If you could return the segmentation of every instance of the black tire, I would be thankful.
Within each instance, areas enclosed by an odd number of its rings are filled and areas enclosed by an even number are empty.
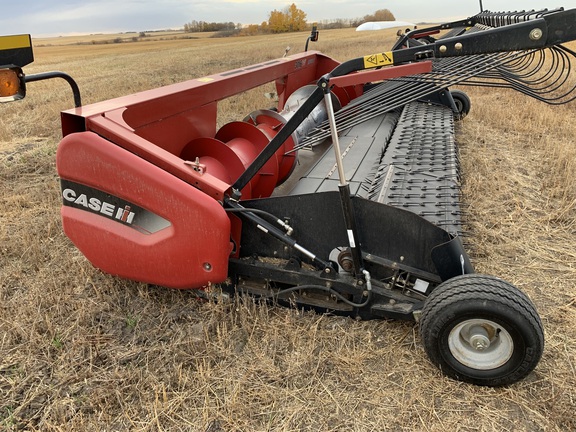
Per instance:
[[[457,113],[455,115],[456,120],[461,120],[469,114],[471,107],[471,101],[469,97],[465,92],[457,90],[451,90],[450,93],[451,94],[457,109]]]
[[[439,285],[426,300],[422,312],[420,324],[420,333],[426,351],[432,363],[438,366],[446,376],[465,382],[487,386],[499,386],[511,384],[525,377],[535,368],[541,357],[544,346],[544,336],[542,324],[533,304],[522,292],[512,285],[495,277],[475,274],[470,274],[453,278]]]

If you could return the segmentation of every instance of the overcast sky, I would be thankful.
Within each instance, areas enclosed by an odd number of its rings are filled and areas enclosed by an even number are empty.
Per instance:
[[[0,35],[30,33],[34,37],[76,34],[107,33],[178,28],[193,20],[212,22],[230,22],[246,24],[266,22],[271,10],[281,10],[294,3],[307,14],[308,21],[342,18],[357,18],[374,12],[379,9],[389,9],[398,20],[415,22],[428,21],[443,21],[471,16],[479,12],[479,0],[393,0],[371,1],[338,0],[330,1],[306,0],[295,1],[269,0],[9,0],[2,0],[0,19]],[[553,8],[563,5],[566,9],[576,7],[576,0],[483,0],[484,10],[513,10]]]

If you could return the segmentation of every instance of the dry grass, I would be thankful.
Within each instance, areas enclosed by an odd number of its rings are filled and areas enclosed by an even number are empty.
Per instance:
[[[1,107],[0,148],[0,430],[285,431],[320,430],[389,431],[563,431],[575,429],[576,381],[576,241],[574,115],[576,104],[552,108],[512,93],[467,89],[474,103],[472,113],[460,124],[465,198],[470,209],[467,219],[476,269],[508,279],[530,295],[542,315],[548,342],[541,363],[526,380],[503,389],[482,388],[451,381],[427,361],[415,327],[408,323],[378,321],[364,322],[257,304],[248,299],[217,303],[199,301],[193,292],[179,292],[115,279],[92,268],[62,234],[59,217],[59,187],[53,160],[58,139],[58,112],[73,104],[65,83],[31,83],[27,100]],[[62,69],[77,77],[87,103],[280,56],[287,45],[302,47],[305,34],[276,37],[205,41],[191,40],[94,46],[41,47],[36,50],[36,63],[28,72]],[[391,35],[323,31],[318,49],[341,60],[381,50],[391,45]],[[247,97],[225,106],[237,120],[267,101],[254,91]]]

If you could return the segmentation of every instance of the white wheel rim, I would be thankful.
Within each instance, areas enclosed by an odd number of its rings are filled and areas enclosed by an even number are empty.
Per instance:
[[[511,336],[502,326],[490,320],[476,319],[471,319],[460,323],[452,329],[448,337],[448,344],[451,353],[458,362],[468,367],[479,370],[490,370],[500,367],[506,363],[512,356],[514,348],[514,344]]]

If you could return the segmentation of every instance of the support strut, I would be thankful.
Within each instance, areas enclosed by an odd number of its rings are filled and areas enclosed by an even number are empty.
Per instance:
[[[324,99],[329,122],[336,162],[339,178],[339,190],[341,199],[342,209],[345,221],[348,239],[352,257],[354,269],[354,275],[359,277],[363,274],[364,270],[358,239],[356,223],[351,198],[350,187],[345,175],[344,167],[340,147],[331,94],[330,87],[327,80],[321,80],[319,84],[324,93]]]

